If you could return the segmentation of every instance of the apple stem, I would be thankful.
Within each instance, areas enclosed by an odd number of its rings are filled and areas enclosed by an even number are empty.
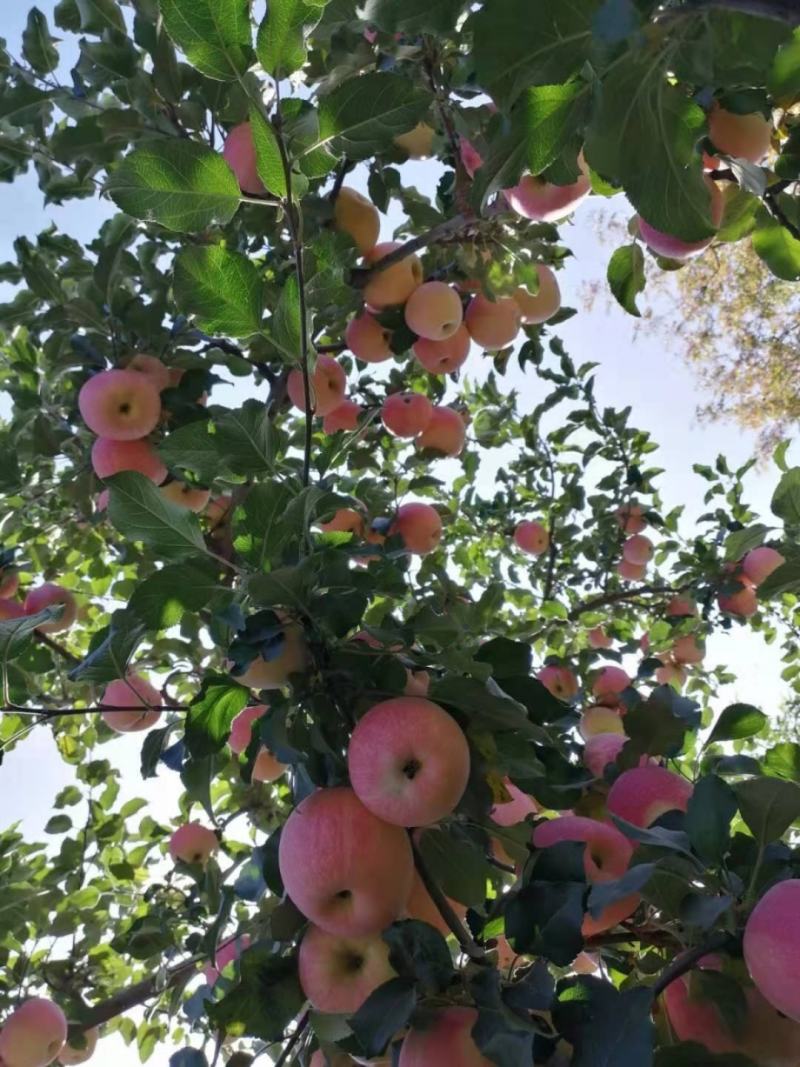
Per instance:
[[[480,947],[459,919],[428,869],[410,833],[411,845],[416,869],[424,886],[442,917],[456,938],[463,952],[476,962],[486,963],[486,950]]]
[[[730,949],[736,944],[736,939],[729,932],[717,934],[675,959],[662,973],[652,988],[653,1000],[657,999],[670,984],[689,971],[706,955],[725,949]]]

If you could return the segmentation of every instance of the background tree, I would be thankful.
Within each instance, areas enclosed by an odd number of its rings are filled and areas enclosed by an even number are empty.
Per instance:
[[[800,476],[780,452],[772,514],[759,520],[743,497],[744,468],[700,467],[709,509],[690,531],[659,497],[654,440],[623,411],[597,406],[592,363],[575,364],[559,338],[558,266],[568,254],[556,226],[589,196],[628,195],[648,247],[672,260],[702,253],[744,213],[756,252],[782,279],[800,275],[790,109],[800,95],[797,14],[784,3],[485,3],[272,2],[265,17],[243,0],[61,0],[54,14],[62,42],[34,8],[19,53],[5,53],[0,111],[5,178],[32,166],[49,201],[104,195],[117,209],[87,246],[52,229],[18,244],[2,275],[20,286],[0,312],[9,418],[2,428],[4,505],[0,638],[4,751],[49,728],[76,781],[54,798],[50,850],[8,828],[0,840],[1,1061],[12,1067],[87,1059],[101,1028],[137,1042],[142,1058],[171,1041],[175,1067],[268,1056],[274,1063],[345,1063],[399,1056],[401,1067],[441,1064],[790,1064],[798,1060],[800,993],[793,967],[798,862],[790,830],[800,817],[800,750],[794,740],[756,746],[768,717],[751,705],[717,706],[727,670],[703,670],[703,641],[713,630],[748,625],[795,656]],[[179,776],[175,811],[122,799],[114,747],[140,731],[142,776]],[[613,252],[608,275],[613,295],[631,310],[641,289],[643,253],[638,239]],[[440,165],[433,198],[405,185],[397,162],[434,156]],[[521,397],[503,384],[512,357],[536,387]],[[395,244],[378,242],[386,212],[399,215]],[[70,40],[78,55],[66,83],[58,63]],[[707,176],[702,152],[713,148],[726,165]]]

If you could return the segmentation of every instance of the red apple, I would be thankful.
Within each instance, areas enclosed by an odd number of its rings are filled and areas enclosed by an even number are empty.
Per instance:
[[[50,1000],[42,997],[35,997],[26,1000],[7,1017],[0,1032],[0,1061],[4,1067],[45,1067],[57,1057],[64,1046],[67,1036],[67,1020],[61,1008]]]
[[[299,980],[305,996],[317,1011],[336,1014],[353,1014],[379,985],[396,976],[396,972],[389,962],[389,946],[378,934],[358,937],[334,935],[312,924],[308,928],[301,942],[298,955]]]

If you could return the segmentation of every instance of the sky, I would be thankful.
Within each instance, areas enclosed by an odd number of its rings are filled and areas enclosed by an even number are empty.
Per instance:
[[[574,361],[598,362],[596,393],[599,406],[633,407],[633,424],[650,429],[661,449],[652,457],[665,471],[658,482],[666,511],[680,503],[686,507],[683,531],[691,534],[691,522],[705,509],[702,498],[706,483],[691,471],[693,463],[713,464],[720,451],[736,467],[754,452],[754,434],[727,424],[699,424],[693,412],[700,401],[692,375],[680,359],[666,348],[664,334],[634,336],[636,321],[615,305],[602,300],[557,329]],[[38,729],[9,755],[0,769],[0,800],[4,824],[20,819],[28,836],[39,840],[56,792],[72,779],[72,773],[57,755],[50,730]],[[62,207],[44,206],[32,172],[12,185],[0,185],[0,261],[13,257],[13,240],[22,234],[32,238],[50,223],[83,242],[91,239],[110,210],[107,202],[75,200]],[[759,637],[736,625],[730,633],[713,636],[708,643],[708,663],[734,664],[740,678],[721,695],[718,710],[735,700],[756,704],[769,714],[775,714],[787,692],[780,680],[779,649],[765,646]],[[594,212],[609,210],[589,202],[580,207],[573,220],[562,227],[562,240],[574,253],[558,276],[566,305],[579,306],[582,286],[604,276],[613,245],[603,238],[603,214],[599,226]],[[120,737],[99,751],[123,770],[122,797],[142,796],[151,801],[165,818],[177,810],[178,778],[163,769],[158,779],[142,783],[138,770],[141,739]],[[769,503],[777,478],[774,467],[753,470],[747,480],[747,500],[763,515],[769,515]],[[25,5],[0,1],[0,37],[5,38],[13,55],[17,54],[27,12]],[[514,365],[504,380],[524,397],[536,398],[544,388],[530,371],[526,377]],[[435,187],[435,172],[430,165],[406,163],[403,177],[430,195]],[[117,1039],[107,1039],[102,1050],[117,1057],[121,1067],[139,1062],[134,1050],[126,1050]],[[171,1049],[157,1050],[150,1062],[159,1067],[166,1062]],[[388,239],[399,217],[395,214],[388,219],[381,238]],[[39,6],[52,21],[53,0],[39,0]],[[618,197],[612,208],[628,211]],[[241,391],[234,402],[240,404],[246,394]],[[230,393],[219,400],[231,403]],[[471,374],[476,354],[467,367]],[[0,286],[0,299],[8,298]]]

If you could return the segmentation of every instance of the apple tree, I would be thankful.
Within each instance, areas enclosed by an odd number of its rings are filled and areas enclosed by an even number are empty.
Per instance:
[[[800,1060],[800,865],[792,831],[800,817],[800,744],[768,739],[770,711],[720,699],[736,668],[704,668],[705,640],[735,628],[784,646],[787,681],[798,682],[800,475],[779,448],[771,514],[756,516],[744,494],[745,467],[697,465],[708,509],[695,524],[660,494],[655,441],[629,411],[599,406],[594,385],[605,369],[565,347],[559,273],[587,197],[631,204],[630,240],[609,254],[607,285],[631,315],[648,277],[742,240],[785,283],[800,280],[800,13],[793,0],[362,0],[96,0],[60,0],[51,12],[31,9],[23,37],[0,54],[0,164],[5,183],[34,173],[46,204],[96,198],[101,226],[85,243],[55,228],[18,239],[0,277],[16,287],[0,309],[0,365],[8,415],[0,427],[2,752],[6,762],[44,730],[75,779],[54,796],[46,846],[11,825],[0,834],[0,1059],[6,1067],[83,1063],[112,1032],[176,1066],[324,1064],[775,1067]],[[176,802],[146,805],[119,766],[131,744],[141,745],[141,777],[170,785]]]

